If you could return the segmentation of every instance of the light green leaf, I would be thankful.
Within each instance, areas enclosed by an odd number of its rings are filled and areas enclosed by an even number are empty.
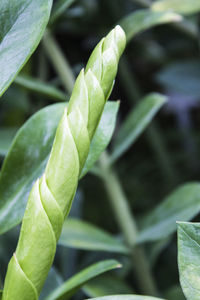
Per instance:
[[[153,93],[148,95],[131,111],[122,125],[116,137],[114,146],[114,150],[111,156],[111,162],[115,161],[130,147],[146,128],[153,118],[158,111],[163,105],[166,101],[166,97],[159,94]]]
[[[17,130],[16,128],[0,128],[0,155],[4,156],[5,155],[6,155],[11,144]]]
[[[33,115],[20,129],[14,139],[7,156],[4,161],[0,175],[0,233],[4,233],[16,225],[21,222],[24,212],[29,192],[34,181],[40,176],[44,170],[52,145],[56,129],[66,104],[64,103],[60,103],[58,104],[50,105]],[[88,172],[98,158],[109,142],[113,131],[116,118],[117,109],[119,104],[115,102],[107,102],[105,108],[101,122],[100,122],[90,148],[90,151],[82,177]]]
[[[76,0],[58,0],[53,7],[52,14],[50,19],[50,23],[52,23],[56,21],[66,10],[69,6],[73,4]]]
[[[198,0],[160,0],[154,2],[151,7],[152,10],[158,12],[164,12],[168,10],[176,12],[182,14],[186,15],[196,13],[200,11],[200,1]]]
[[[129,294],[134,292],[126,283],[123,279],[113,274],[112,275],[106,274],[104,274],[90,281],[83,286],[83,290],[86,294],[87,296],[92,297],[97,297],[109,295],[118,294]]]
[[[77,290],[87,282],[93,278],[103,273],[113,269],[121,267],[121,266],[117,261],[113,260],[105,260],[100,262],[99,262],[92,265],[81,271],[64,283],[58,288],[51,293],[45,300],[66,300],[70,298]]]
[[[119,102],[110,101],[106,103],[103,114],[101,118],[100,122],[94,137],[90,146],[92,150],[89,154],[84,167],[81,174],[81,178],[91,169],[100,156],[103,151],[105,150],[109,143],[113,134],[115,127],[117,114],[119,107]]]
[[[103,251],[123,253],[128,254],[128,248],[119,240],[110,234],[95,226],[84,221],[79,220],[74,218],[68,218],[64,223],[63,230],[59,242],[60,245],[86,250],[90,250]]]
[[[42,81],[31,77],[20,75],[16,77],[15,82],[16,84],[29,90],[30,91],[37,93],[52,99],[53,100],[65,101],[67,100],[67,96],[62,92],[50,84],[42,82]]]
[[[200,266],[199,262],[200,254],[200,223],[194,223],[178,222],[178,264],[179,268],[180,280],[182,288],[187,300],[196,300],[200,299]]]
[[[124,30],[126,34],[127,39],[127,43],[128,42],[137,34],[145,30],[157,25],[174,22],[181,21],[182,17],[179,15],[173,12],[168,11],[166,12],[160,12],[154,11],[147,9],[143,9],[132,13],[123,18],[119,23],[119,24]]]
[[[0,96],[2,95],[14,79],[17,74],[29,58],[36,48],[42,36],[48,21],[52,4],[52,0],[15,0],[11,2],[10,0],[1,0],[0,3],[0,70],[1,68],[0,77]]]
[[[89,300],[164,300],[164,299],[147,296],[133,295],[114,295],[112,296],[106,296],[102,297],[92,298]]]
[[[191,220],[194,216],[198,214],[200,210],[200,183],[188,183],[181,186],[172,193],[148,215],[144,219],[143,229],[140,232],[138,238],[138,242],[154,241],[165,238],[176,231],[176,221],[180,220],[185,221]]]

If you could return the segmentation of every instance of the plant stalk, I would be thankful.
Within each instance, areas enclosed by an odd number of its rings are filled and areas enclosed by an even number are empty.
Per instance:
[[[105,186],[107,192],[109,196],[109,199],[117,221],[119,227],[124,236],[125,240],[127,244],[131,250],[132,261],[139,287],[142,293],[154,296],[158,295],[155,283],[145,254],[144,249],[140,246],[136,246],[137,234],[138,234],[137,229],[136,223],[134,217],[131,213],[130,207],[120,183],[116,173],[115,173],[110,164],[109,156],[106,151],[101,155],[100,159],[101,177]]]
[[[46,31],[43,38],[43,45],[46,52],[50,60],[61,80],[64,87],[67,92],[67,93],[71,94],[75,82],[75,78],[71,68],[65,56],[64,56],[62,51],[56,41],[48,29]]]

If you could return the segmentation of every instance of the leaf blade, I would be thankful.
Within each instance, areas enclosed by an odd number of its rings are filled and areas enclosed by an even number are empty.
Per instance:
[[[189,0],[191,1],[185,0],[157,0],[159,1],[155,1],[151,6],[151,10],[161,12],[169,10],[178,13],[186,15],[188,15],[196,13],[199,11],[200,11],[200,2],[197,0]]]
[[[95,226],[89,223],[73,218],[67,218],[64,224],[62,233],[60,239],[58,243],[61,245],[84,250],[89,250],[104,251],[115,252],[125,254],[127,254],[129,251],[127,247],[123,245],[123,243],[110,234]]]
[[[140,232],[138,238],[139,243],[150,241],[154,241],[165,238],[171,234],[176,231],[176,221],[178,220],[187,221],[194,217],[198,213],[200,209],[200,183],[189,183],[183,185],[178,188],[167,197],[165,198],[163,202],[156,207],[145,219],[144,226]]]
[[[79,272],[63,284],[47,297],[45,300],[66,300],[70,298],[79,288],[91,279],[103,273],[113,269],[121,267],[121,266],[117,261],[113,260],[104,260],[104,261],[96,263]]]
[[[200,251],[200,241],[199,237],[200,229],[200,223],[178,222],[178,262],[180,278],[181,285],[184,293],[187,299],[190,300],[199,299],[200,295],[199,285],[200,271],[199,263]]]
[[[0,4],[0,10],[1,14],[0,23],[0,54],[1,52],[0,59],[1,72],[0,79],[0,96],[4,93],[14,79],[17,74],[29,58],[36,48],[42,36],[48,21],[52,4],[52,0],[30,0],[25,2],[24,0],[13,1],[11,5],[10,0],[3,0]]]
[[[155,11],[147,9],[144,9],[137,11],[130,14],[123,18],[119,23],[122,27],[124,30],[126,34],[127,42],[131,42],[129,41],[137,34],[145,30],[157,25],[164,24],[172,22],[177,22],[182,20],[181,16],[173,12],[168,11],[160,12]]]
[[[131,111],[122,125],[115,140],[114,149],[113,153],[111,155],[111,161],[113,162],[117,160],[136,140],[139,136],[145,129],[158,111],[166,101],[166,97],[160,94],[152,93],[143,98],[139,104]]]

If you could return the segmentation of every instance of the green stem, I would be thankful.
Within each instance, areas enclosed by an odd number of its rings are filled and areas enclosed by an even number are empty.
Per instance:
[[[110,160],[108,154],[105,152],[101,155],[100,162],[101,173],[102,172],[101,177],[104,183],[107,193],[108,193],[110,202],[116,218],[116,220],[120,229],[123,234],[127,244],[131,248],[132,261],[135,272],[137,278],[138,284],[142,293],[154,296],[158,295],[156,288],[153,277],[151,273],[150,269],[144,250],[141,246],[136,246],[137,232],[137,228],[136,223],[134,217],[131,213],[131,209],[125,195],[118,178],[116,174],[110,165]]]
[[[55,69],[61,80],[66,91],[71,94],[75,82],[75,78],[72,71],[70,66],[66,58],[63,54],[62,51],[54,38],[48,30],[46,30],[46,31],[43,38],[43,42],[44,48]]]

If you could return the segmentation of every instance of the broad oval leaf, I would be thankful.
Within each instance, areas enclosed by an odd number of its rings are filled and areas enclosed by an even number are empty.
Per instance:
[[[165,238],[176,231],[176,221],[180,220],[185,221],[191,220],[194,216],[198,214],[200,210],[200,183],[188,183],[181,186],[172,193],[148,215],[144,219],[143,228],[140,232],[137,240],[140,244],[142,242],[153,241]]]
[[[42,36],[48,21],[52,4],[52,0],[16,0],[11,2],[10,0],[1,0],[0,3],[0,96],[2,95],[14,79],[17,74],[26,62],[36,48]]]
[[[179,15],[173,12],[168,11],[160,12],[154,11],[147,9],[142,9],[144,10],[139,10],[128,15],[122,19],[119,23],[122,27],[124,30],[126,34],[127,42],[128,42],[137,34],[145,30],[157,25],[162,24],[173,22],[181,21],[182,17]]]
[[[21,127],[14,139],[7,156],[4,161],[0,175],[0,233],[3,233],[10,229],[20,222],[23,216],[28,194],[33,183],[42,173],[47,161],[51,148],[58,123],[61,117],[66,104],[57,104],[46,107],[35,114]]]
[[[200,299],[200,266],[199,262],[200,252],[200,223],[196,223],[178,222],[178,261],[180,280],[182,288],[187,300],[196,300]]]
[[[106,296],[102,297],[92,298],[89,300],[164,300],[164,299],[152,297],[150,296],[133,295],[114,295],[110,296]]]
[[[20,223],[23,216],[29,192],[33,183],[42,173],[45,167],[52,145],[56,129],[66,104],[64,103],[59,103],[47,107],[34,114],[21,128],[18,132],[11,146],[7,156],[3,164],[2,170],[0,174],[0,233],[4,233],[19,223]],[[115,123],[118,106],[118,102],[107,102],[102,117],[103,121],[100,122],[91,145],[88,159],[81,175],[82,178],[93,165],[105,149],[111,138]]]
[[[152,10],[155,11],[161,12],[169,10],[172,11],[182,14],[187,15],[199,12],[200,10],[200,1],[198,0],[158,0],[153,3],[151,7]]]
[[[68,280],[59,287],[52,292],[45,300],[66,300],[70,298],[75,292],[87,282],[91,279],[107,271],[121,267],[121,266],[117,261],[113,260],[106,260],[99,262],[92,265],[81,271]]]
[[[122,125],[116,137],[114,146],[114,150],[111,156],[111,161],[113,162],[117,160],[135,141],[141,134],[152,120],[155,115],[158,111],[163,105],[166,101],[166,97],[160,94],[152,93],[143,98],[139,104],[131,111]]]
[[[101,251],[116,252],[126,254],[129,252],[128,248],[119,240],[110,234],[95,226],[84,221],[73,218],[67,218],[64,224],[61,236],[58,243],[61,245],[84,250],[92,250]]]

